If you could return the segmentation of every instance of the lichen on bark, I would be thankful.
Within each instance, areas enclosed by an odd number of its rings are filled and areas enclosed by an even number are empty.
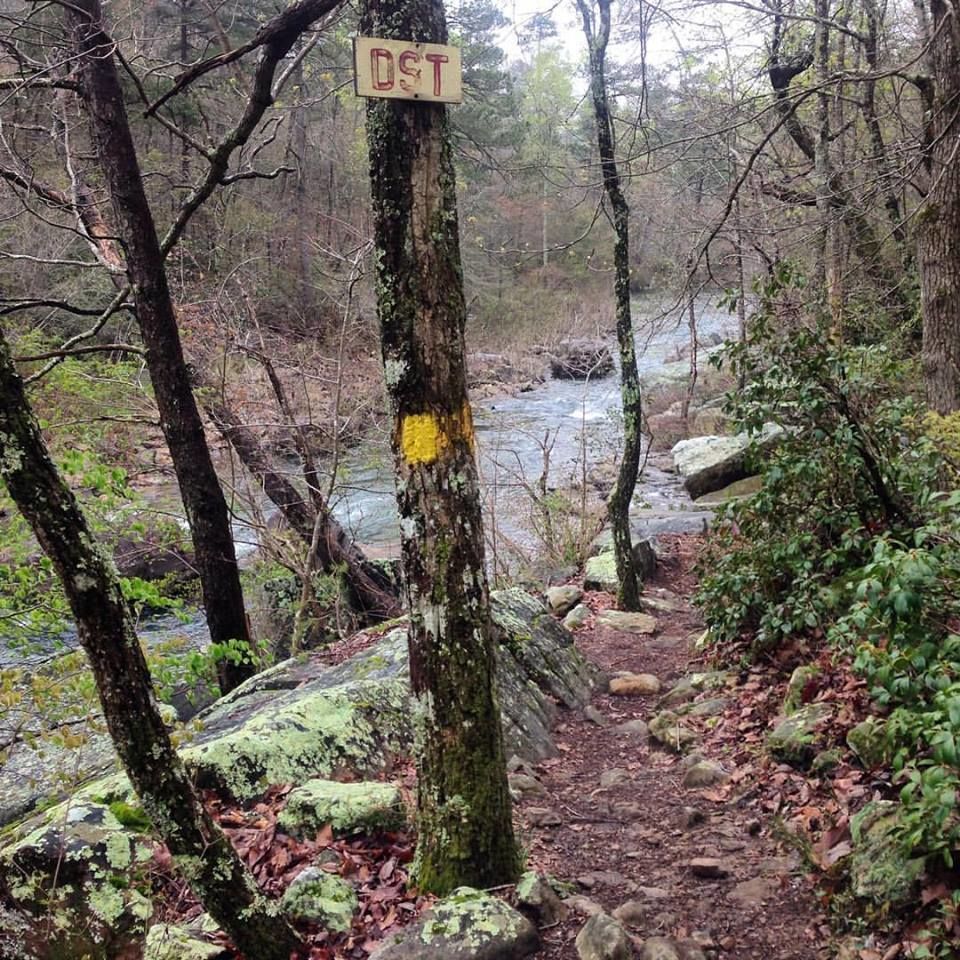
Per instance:
[[[393,443],[406,599],[411,615],[410,664],[418,772],[418,824],[417,881],[421,888],[444,894],[462,884],[486,887],[516,879],[519,863],[512,827],[499,716],[493,685],[493,646],[471,413],[467,397],[464,339],[466,312],[460,259],[454,175],[447,112],[444,105],[373,99],[368,103],[367,132],[374,211],[377,287],[382,351],[394,424]],[[362,13],[363,35],[441,43],[448,41],[442,0],[365,0]]]

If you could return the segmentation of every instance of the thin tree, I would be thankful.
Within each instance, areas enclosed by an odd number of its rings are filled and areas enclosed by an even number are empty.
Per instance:
[[[629,511],[639,471],[642,448],[642,397],[637,365],[630,303],[629,208],[623,192],[615,152],[615,141],[606,83],[605,62],[611,23],[611,0],[596,0],[596,12],[589,0],[577,0],[589,53],[590,87],[594,110],[603,186],[610,208],[610,217],[615,233],[614,256],[615,279],[616,327],[621,370],[621,398],[624,426],[623,449],[617,479],[608,501],[618,579],[618,602],[622,609],[637,610],[640,604],[640,586],[633,553]]]
[[[78,0],[66,9],[92,139],[101,171],[109,189],[117,227],[126,255],[126,266],[163,433],[168,445],[192,536],[211,642],[224,645],[233,641],[250,646],[250,637],[227,505],[205,439],[203,424],[192,390],[152,211],[146,195],[114,59],[116,44],[106,32],[100,0]],[[221,667],[221,684],[227,691],[256,671],[250,659],[225,659]]]
[[[203,807],[159,713],[148,668],[113,565],[98,547],[77,501],[53,463],[14,366],[6,340],[0,330],[0,478],[54,565],[76,622],[79,641],[88,656],[107,727],[121,761],[145,811],[192,889],[209,913],[231,937],[249,960],[289,960],[301,945],[298,936],[259,888],[231,844]]]
[[[416,875],[421,888],[442,894],[461,884],[485,887],[515,880],[519,869],[505,769],[500,716],[494,689],[494,653],[471,408],[467,396],[464,341],[466,319],[450,131],[444,104],[372,99],[368,104],[367,133],[374,214],[375,253],[382,352],[393,421],[392,438],[406,599],[410,612],[410,671],[415,713],[419,832]],[[361,27],[363,35],[435,43],[448,41],[443,0],[364,0]]]

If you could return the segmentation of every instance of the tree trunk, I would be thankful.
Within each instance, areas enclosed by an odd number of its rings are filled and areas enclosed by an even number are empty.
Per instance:
[[[371,99],[366,115],[374,216],[375,255],[383,360],[393,419],[392,443],[396,472],[406,598],[410,611],[410,670],[415,714],[419,834],[416,865],[418,886],[442,894],[463,883],[483,888],[514,880],[519,868],[505,768],[499,712],[494,691],[494,654],[471,409],[467,398],[464,341],[466,312],[459,245],[454,173],[447,110],[440,104]],[[448,42],[443,0],[364,0],[361,29],[364,35],[438,43]]]
[[[112,200],[117,226],[126,254],[128,275],[133,287],[137,318],[147,353],[147,363],[166,441],[169,447],[193,541],[209,631],[213,643],[250,642],[228,510],[205,440],[202,421],[193,396],[153,218],[146,196],[113,57],[114,44],[104,31],[100,0],[77,0],[68,10],[93,142]],[[221,683],[225,693],[254,673],[253,663],[222,660]]]
[[[614,137],[605,79],[605,55],[610,33],[610,0],[597,0],[599,23],[595,23],[591,7],[586,0],[577,0],[589,49],[590,79],[604,189],[611,209],[615,236],[614,258],[615,272],[616,325],[621,371],[621,398],[624,422],[624,446],[617,479],[608,501],[619,587],[618,604],[622,609],[637,610],[640,604],[640,587],[633,555],[629,511],[639,471],[642,446],[642,398],[635,353],[635,339],[632,325],[630,299],[629,238],[629,209],[623,193],[615,156]]]
[[[923,370],[928,403],[938,413],[947,414],[960,409],[960,163],[956,157],[960,145],[960,47],[958,41],[960,26],[952,5],[940,0],[931,0],[932,37],[929,54],[934,84],[934,100],[928,133],[927,159],[931,187],[918,217],[918,252],[923,318]]]
[[[13,365],[7,343],[0,332],[0,477],[55,567],[63,586],[94,676],[107,728],[130,780],[159,837],[165,842],[189,884],[204,906],[250,960],[289,960],[300,940],[259,889],[232,846],[202,806],[160,716],[148,669],[113,566],[98,548],[79,505],[52,462]]]

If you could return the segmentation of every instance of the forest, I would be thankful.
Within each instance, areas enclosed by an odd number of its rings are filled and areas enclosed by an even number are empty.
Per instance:
[[[0,0],[0,960],[631,960],[884,960],[960,957],[960,42],[960,20],[948,0],[513,0]]]

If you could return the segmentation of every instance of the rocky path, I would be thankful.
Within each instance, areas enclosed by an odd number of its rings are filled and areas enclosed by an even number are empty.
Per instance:
[[[764,808],[757,766],[737,763],[761,747],[740,743],[734,750],[711,744],[709,734],[724,714],[747,709],[739,698],[736,676],[706,678],[719,684],[713,689],[698,676],[708,670],[694,644],[703,629],[684,594],[691,586],[679,557],[667,557],[646,595],[657,605],[657,629],[649,635],[606,625],[611,599],[606,593],[586,594],[585,601],[593,613],[578,634],[578,644],[586,655],[612,675],[630,673],[612,685],[621,695],[602,689],[584,715],[566,715],[555,734],[560,755],[512,774],[519,821],[532,869],[573,882],[565,919],[543,930],[543,956],[557,960],[579,957],[575,940],[588,917],[602,910],[621,920],[643,960],[758,960],[764,958],[807,960],[832,956],[829,929],[797,853],[777,841],[776,821]],[[663,724],[664,694],[675,712]],[[674,748],[690,737],[684,754]]]

